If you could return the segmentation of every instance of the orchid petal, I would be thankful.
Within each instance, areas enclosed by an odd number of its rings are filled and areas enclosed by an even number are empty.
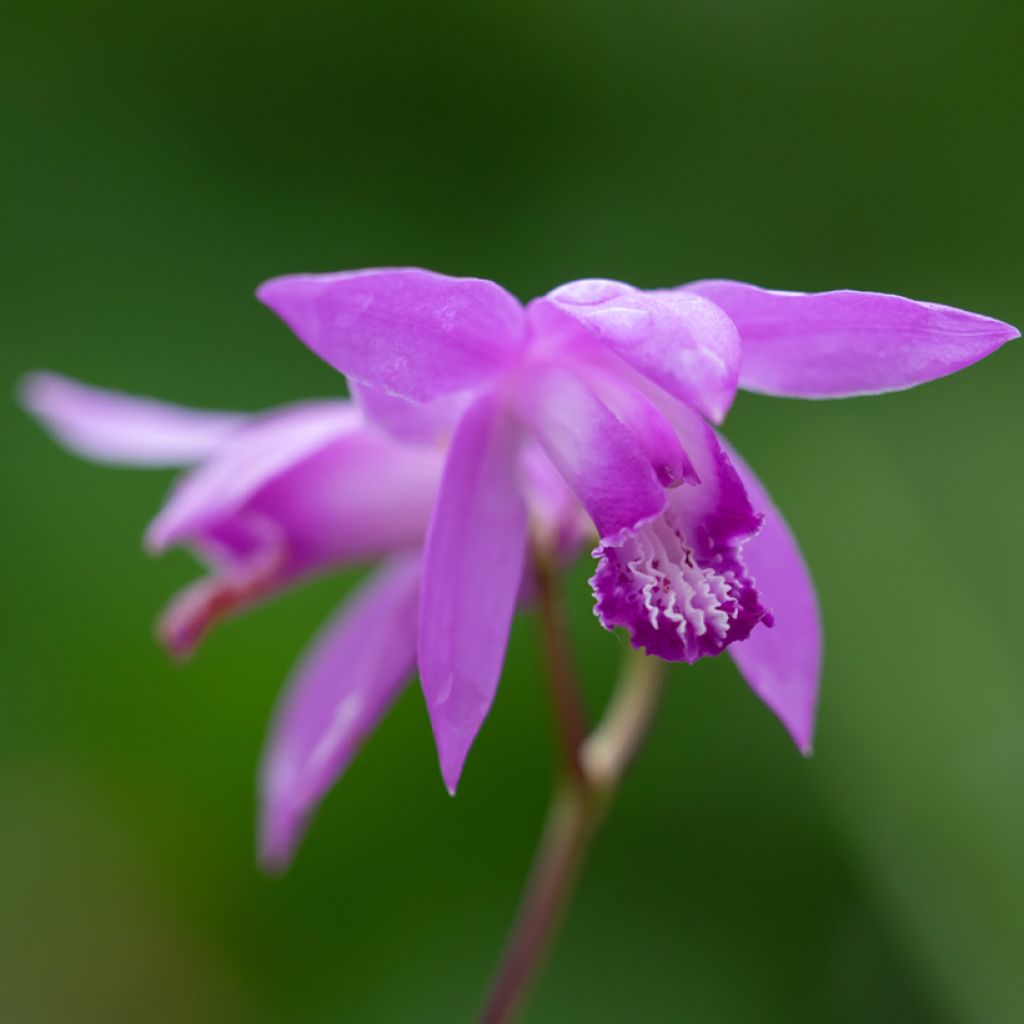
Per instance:
[[[260,776],[261,827],[260,832],[260,858],[265,865],[279,871],[287,867],[316,805],[349,765],[367,736],[372,732],[408,682],[415,665],[415,625],[420,573],[420,553],[415,552],[393,558],[351,597],[317,637],[293,673],[278,708],[267,741]]]
[[[520,441],[518,429],[496,395],[486,394],[471,407],[455,431],[426,544],[420,618],[419,661],[422,684],[438,749],[442,774],[449,793],[455,791],[466,755],[493,702],[501,671],[522,571],[526,544],[526,514],[515,473]]]
[[[20,391],[22,403],[60,443],[73,452],[98,462],[139,467],[173,467],[191,464],[208,455],[250,418],[244,414],[195,410],[156,400],[92,387],[55,373],[41,371],[30,374],[22,381]]]
[[[395,396],[423,402],[477,385],[493,375],[525,342],[525,314],[520,302],[494,282],[472,278],[458,278],[411,268],[286,276],[267,281],[257,291],[258,298],[282,318],[307,346],[345,376]]]
[[[659,513],[665,505],[664,492],[641,445],[628,428],[604,405],[578,376],[558,366],[535,367],[527,387],[522,388],[517,398],[519,412],[552,462],[589,514],[602,537],[609,537]]]
[[[357,431],[361,423],[359,412],[347,401],[330,401],[301,403],[278,410],[255,421],[210,459],[182,480],[148,531],[147,544],[152,550],[161,550],[194,532],[206,523],[224,518],[243,505],[261,488],[285,471],[337,438]]]
[[[349,389],[353,399],[362,411],[367,420],[398,440],[419,444],[434,444],[449,439],[458,421],[468,405],[469,395],[465,393],[446,395],[427,402],[414,402],[388,394],[355,381],[349,381]]]
[[[643,375],[675,397],[694,406],[717,422],[723,419],[737,391],[740,360],[739,336],[729,317],[711,301],[679,290],[643,291],[619,282],[603,280],[581,280],[559,287],[531,305],[532,316],[538,317],[545,308],[555,308],[604,344]]]
[[[684,483],[699,483],[699,479],[693,466],[684,450],[672,425],[661,410],[637,388],[609,373],[595,372],[588,376],[588,381],[600,399],[630,431],[643,449],[660,483],[666,487],[674,487]]]
[[[339,401],[284,408],[247,426],[180,483],[149,530],[149,546],[157,551],[173,543],[185,543],[199,550],[213,566],[210,576],[192,585],[175,598],[161,618],[160,635],[174,653],[187,655],[213,623],[270,595],[300,577],[359,560],[373,558],[422,543],[440,478],[444,455],[440,449],[403,445],[367,425],[348,403]]]
[[[685,293],[703,296],[723,308],[738,327],[742,341],[741,388],[771,395],[807,398],[828,398],[873,394],[904,389],[951,374],[972,364],[1020,334],[1015,327],[994,319],[947,306],[885,294],[845,290],[816,293],[776,292],[735,281],[707,280],[685,286]]]
[[[762,529],[744,548],[744,558],[766,605],[771,609],[775,625],[769,630],[756,630],[745,640],[730,647],[729,651],[747,683],[780,720],[802,753],[811,754],[822,662],[823,638],[819,606],[810,574],[793,534],[761,483],[746,463],[730,448],[731,458],[755,507],[765,515]]]

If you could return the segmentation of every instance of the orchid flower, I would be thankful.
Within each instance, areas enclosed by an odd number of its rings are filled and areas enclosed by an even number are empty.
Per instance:
[[[403,402],[452,425],[453,433],[426,542],[419,609],[418,664],[446,784],[454,792],[468,751],[494,700],[527,549],[528,517],[519,478],[523,446],[540,448],[587,512],[600,538],[593,584],[596,616],[607,629],[625,627],[633,645],[663,660],[690,662],[728,649],[749,685],[782,722],[802,752],[811,748],[823,642],[817,599],[795,539],[753,472],[715,434],[740,388],[781,396],[828,398],[904,389],[955,372],[986,356],[1019,332],[1005,323],[950,307],[877,293],[838,291],[815,294],[771,291],[733,281],[704,281],[674,289],[643,291],[612,280],[582,280],[559,287],[525,306],[494,282],[408,268],[279,277],[264,284],[257,294],[309,347],[369,396],[367,414],[402,423]]]
[[[148,530],[145,544],[155,553],[177,543],[193,549],[210,567],[209,574],[175,597],[162,617],[159,631],[166,646],[177,655],[189,653],[213,623],[312,575],[354,563],[382,559],[381,565],[345,603],[304,655],[287,686],[268,740],[261,777],[261,857],[268,866],[283,867],[290,859],[309,814],[404,688],[416,665],[416,615],[422,543],[440,475],[443,451],[402,445],[365,420],[358,406],[345,400],[298,403],[256,416],[198,411],[92,388],[51,373],[37,373],[25,380],[23,402],[66,447],[89,458],[114,465],[189,468]]]

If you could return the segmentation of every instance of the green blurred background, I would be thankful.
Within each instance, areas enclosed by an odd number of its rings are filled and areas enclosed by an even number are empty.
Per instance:
[[[339,380],[251,298],[258,281],[282,272],[407,263],[497,279],[525,298],[576,276],[612,276],[650,287],[721,274],[793,290],[853,286],[934,299],[1024,323],[1021,184],[1024,6],[1006,3],[780,0],[319,4],[49,2],[7,10],[0,49],[3,374],[8,395],[25,369],[48,366],[97,383],[201,405],[250,409],[338,390]],[[1020,597],[1024,360],[1014,344],[982,365],[911,393],[829,404],[740,397],[727,430],[770,486],[798,533],[820,588],[827,627],[827,659],[816,757],[802,761],[726,659],[674,671],[665,710],[596,849],[564,935],[526,1021],[1013,1022],[1024,1020],[1024,649]],[[322,809],[290,875],[268,881],[253,866],[254,768],[274,695],[302,645],[357,577],[324,579],[218,630],[188,667],[172,666],[152,641],[151,621],[167,596],[197,571],[183,553],[148,564],[137,541],[170,483],[168,474],[101,470],[65,456],[9,401],[0,406],[5,456],[4,680],[0,693],[0,1014],[3,1024],[468,1021],[511,916],[546,802],[552,760],[532,622],[518,622],[503,686],[454,802],[441,787],[420,695],[411,690]],[[573,580],[574,629],[595,709],[607,692],[620,642],[593,624],[582,565]]]

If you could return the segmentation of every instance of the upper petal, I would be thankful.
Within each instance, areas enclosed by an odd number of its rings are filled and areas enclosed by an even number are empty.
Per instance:
[[[398,397],[422,401],[472,387],[491,376],[525,341],[525,313],[519,301],[492,281],[470,278],[457,278],[414,268],[284,276],[267,281],[257,291],[258,298],[281,317],[305,344],[344,375]]]
[[[1015,327],[994,319],[947,306],[879,293],[844,290],[809,294],[773,291],[734,281],[708,280],[685,286],[685,293],[703,296],[725,310],[738,327],[742,341],[741,386],[746,389],[781,396],[824,398],[871,394],[908,388],[946,375],[971,365],[1019,334]]]
[[[266,866],[281,870],[288,865],[314,808],[342,773],[405,686],[414,668],[416,644],[416,613],[420,573],[419,551],[392,559],[357,591],[319,634],[294,671],[281,700],[268,737],[260,774],[260,858]]]
[[[246,414],[195,410],[152,399],[92,387],[55,373],[41,371],[30,374],[21,382],[20,393],[22,404],[68,449],[98,462],[145,467],[163,467],[187,465],[206,457],[250,418]]]
[[[643,291],[619,282],[595,279],[578,281],[559,287],[531,305],[531,314],[542,323],[548,309],[566,316],[667,392],[700,410],[717,422],[724,418],[737,390],[741,350],[737,332],[729,317],[713,302],[679,290]]]
[[[730,449],[732,460],[754,505],[765,516],[762,530],[744,547],[744,556],[749,570],[774,618],[774,627],[769,630],[756,630],[745,640],[730,647],[730,653],[750,687],[778,717],[803,753],[811,753],[821,671],[823,643],[822,628],[818,603],[810,573],[790,529],[755,474],[737,454]]]
[[[426,544],[420,615],[419,658],[421,681],[438,748],[443,779],[450,792],[454,792],[469,749],[492,704],[500,676],[523,567],[527,518],[516,475],[520,433],[496,395],[487,393],[470,408],[455,432]]]
[[[644,449],[628,427],[615,416],[577,375],[558,365],[535,365],[516,392],[517,410],[549,458],[590,516],[602,537],[612,536],[661,511],[665,502],[664,492]]]

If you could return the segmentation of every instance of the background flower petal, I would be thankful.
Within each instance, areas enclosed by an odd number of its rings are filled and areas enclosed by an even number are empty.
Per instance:
[[[714,303],[692,293],[675,290],[643,291],[619,282],[594,279],[573,282],[559,287],[530,306],[538,317],[546,307],[555,309],[603,343],[642,374],[674,396],[693,405],[717,422],[724,418],[737,390],[740,359],[739,336],[729,317]]]
[[[811,753],[822,664],[823,638],[819,607],[811,576],[794,536],[760,481],[738,454],[725,445],[755,508],[765,516],[761,531],[744,546],[743,557],[762,597],[774,620],[773,628],[754,630],[747,639],[731,646],[728,650],[748,684],[781,721],[803,754]]]
[[[302,341],[338,371],[356,380],[402,398],[423,401],[474,386],[492,374],[525,341],[525,314],[520,302],[498,285],[483,279],[452,277],[420,269],[408,268],[284,276],[267,281],[257,291],[258,298],[280,316]]]
[[[343,606],[316,638],[295,669],[281,700],[267,739],[260,775],[260,859],[267,868],[286,869],[314,808],[351,762],[365,738],[372,732],[407,683],[415,665],[416,639],[415,628],[421,557],[418,551],[393,558],[372,576]]]
[[[250,500],[255,493],[278,476],[340,437],[356,433],[363,426],[359,411],[345,400],[305,402],[283,407],[254,420],[211,458],[182,479],[149,529],[146,544],[158,550],[193,533],[204,524],[223,518]]]
[[[455,432],[426,545],[420,617],[419,662],[422,684],[436,739],[443,778],[449,791],[454,793],[466,755],[491,706],[500,677],[526,551],[526,513],[517,478],[517,459],[520,447],[519,429],[496,396],[487,393],[471,407]]]
[[[720,306],[737,325],[742,341],[741,388],[772,395],[811,398],[825,398],[872,394],[908,388],[964,369],[1020,334],[1016,328],[998,320],[943,305],[879,293],[844,290],[814,293],[772,291],[736,281],[708,280],[685,286],[686,293],[700,295]]]
[[[204,458],[250,418],[247,414],[196,410],[153,399],[92,387],[53,372],[40,371],[29,374],[20,382],[20,401],[61,444],[73,452],[98,462],[139,467],[169,467],[187,465]]]
[[[268,536],[284,544],[288,554],[284,574],[288,578],[319,568],[374,556],[420,541],[425,532],[444,460],[440,450],[402,444],[364,422],[359,410],[339,400],[285,407],[250,424],[180,482],[149,529],[146,542],[155,551],[180,542],[196,543],[213,556],[223,555],[229,561],[250,560]]]

